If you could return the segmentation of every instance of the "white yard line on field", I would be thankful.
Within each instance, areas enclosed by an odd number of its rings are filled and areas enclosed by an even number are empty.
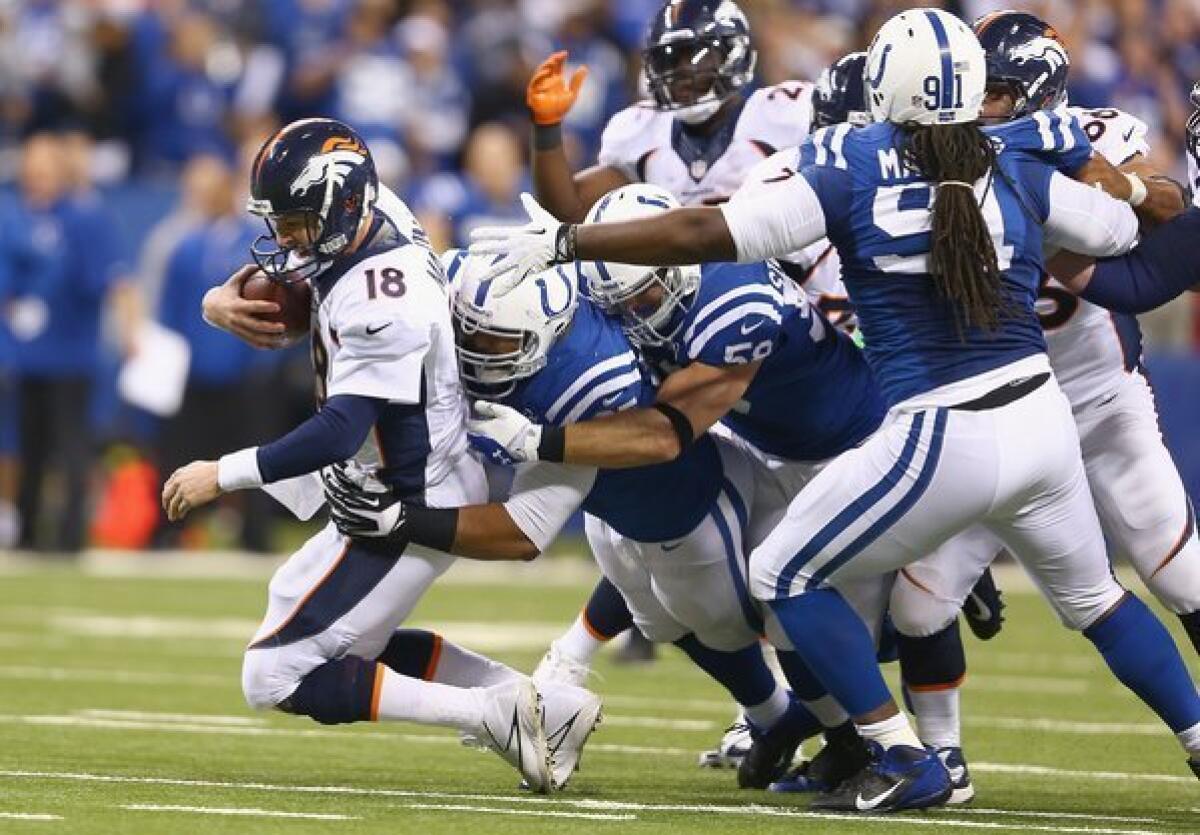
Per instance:
[[[400,805],[404,808],[435,811],[468,812],[515,815],[612,821],[622,821],[637,820],[639,816],[632,814],[611,814],[572,812],[545,810],[514,809],[501,807],[454,804],[409,803]]]
[[[165,672],[134,671],[110,669],[13,665],[0,665],[0,679],[36,680],[41,681],[85,681],[146,686],[151,685],[178,686],[208,686],[226,688],[236,685],[236,680],[226,675],[184,674]]]
[[[1194,785],[1197,778],[1180,775],[1107,771],[1088,771],[1064,769],[1037,765],[1004,763],[972,762],[969,767],[974,771],[1004,774],[1031,775],[1103,780],[1137,781],[1175,783]]]
[[[291,811],[233,807],[229,808],[176,805],[144,804],[121,804],[118,808],[133,811],[168,812],[219,815],[304,819],[335,821],[360,820],[359,816],[331,813],[307,813]]]
[[[192,723],[233,726],[266,726],[266,720],[262,717],[209,714],[188,714],[105,709],[92,708],[77,711],[76,715],[97,719],[128,720],[138,720],[168,723]]]
[[[1005,810],[992,808],[969,806],[955,806],[930,811],[938,813],[974,815],[984,815],[1059,818],[1098,821],[1109,821],[1121,823],[1157,823],[1156,818],[1113,815],[1099,815],[1059,811],[1045,811]]]
[[[956,828],[1005,829],[1058,833],[1091,833],[1095,835],[1161,835],[1161,830],[1121,829],[1106,827],[1058,826],[1022,821],[1016,824],[1001,822],[953,819],[947,816],[957,810],[946,810],[931,816],[852,816],[809,812],[794,806],[681,804],[662,804],[586,799],[561,796],[549,798],[526,795],[499,795],[413,790],[366,788],[350,786],[292,786],[271,784],[88,773],[0,770],[0,778],[58,779],[71,781],[175,786],[190,788],[211,788],[301,794],[317,794],[447,800],[452,802],[501,803],[520,805],[547,804],[594,812],[623,812],[694,813],[748,816],[787,817],[896,825],[908,824],[933,825]],[[1032,811],[1027,817],[1051,816],[1058,813]],[[1071,816],[1076,820],[1087,820],[1086,816]]]
[[[64,819],[61,815],[40,813],[33,813],[11,812],[0,811],[0,819],[7,819],[29,821],[59,821]]]
[[[1164,734],[1163,725],[1156,723],[1117,723],[1068,721],[1031,717],[991,716],[966,717],[963,722],[969,726],[1022,731],[1026,730],[1088,735],[1117,735],[1158,736]]]

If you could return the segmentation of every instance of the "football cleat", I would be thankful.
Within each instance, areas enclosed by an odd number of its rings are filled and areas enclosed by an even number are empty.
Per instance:
[[[553,786],[549,751],[543,725],[538,691],[531,679],[523,678],[482,689],[483,707],[483,719],[480,731],[476,739],[479,744],[495,753],[519,770],[530,788],[538,793],[548,793]]]
[[[812,759],[804,762],[785,777],[771,784],[769,790],[775,792],[827,792],[836,789],[842,782],[856,774],[870,762],[870,754],[865,742],[859,735],[852,722],[847,722],[838,727],[824,731],[825,744]]]
[[[737,768],[753,743],[750,726],[743,713],[739,711],[734,721],[727,727],[717,748],[702,752],[699,756],[699,766],[707,768]]]
[[[784,775],[791,766],[797,750],[803,740],[818,733],[821,727],[815,718],[798,702],[792,701],[787,710],[767,731],[759,731],[751,724],[753,743],[738,767],[737,780],[740,788],[764,789]]]
[[[1004,619],[1002,613],[1005,607],[1000,590],[995,584],[990,568],[983,573],[964,602],[961,610],[972,632],[981,640],[988,640],[996,636],[1001,630]]]
[[[975,798],[975,792],[961,747],[944,747],[935,751],[949,773],[952,785],[952,793],[947,801],[947,805],[956,805],[968,803]]]
[[[602,700],[597,694],[578,686],[552,682],[541,685],[543,723],[546,735],[555,787],[560,789],[564,788],[578,767],[584,745],[601,719]]]
[[[820,811],[871,813],[890,812],[943,805],[952,794],[952,781],[944,764],[935,752],[910,746],[896,745],[884,751],[877,742],[868,742],[872,762],[833,791],[820,794],[811,802],[810,809]]]
[[[583,663],[560,651],[556,643],[551,643],[550,647],[533,672],[532,679],[539,686],[555,683],[580,687],[585,684],[590,673],[590,666]]]

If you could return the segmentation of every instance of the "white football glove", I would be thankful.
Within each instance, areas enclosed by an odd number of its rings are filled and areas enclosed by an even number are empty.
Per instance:
[[[488,459],[500,464],[513,464],[538,460],[538,449],[542,436],[542,426],[531,421],[515,409],[501,404],[484,401],[474,403],[473,411],[467,422],[468,437],[472,446]]]
[[[486,226],[472,230],[469,250],[472,255],[501,256],[489,269],[482,280],[493,280],[493,291],[498,297],[507,294],[527,276],[540,272],[555,264],[574,260],[574,253],[565,250],[574,248],[569,240],[568,227],[541,206],[532,195],[524,191],[520,197],[530,221],[524,226]]]

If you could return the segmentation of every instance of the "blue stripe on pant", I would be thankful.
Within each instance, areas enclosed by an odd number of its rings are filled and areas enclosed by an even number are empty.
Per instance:
[[[743,572],[746,566],[736,545],[730,528],[718,503],[709,513],[720,534],[724,545],[727,563],[737,596],[747,624],[756,632],[763,633],[763,621],[749,593]],[[745,534],[745,525],[738,510],[741,500],[732,484],[726,479],[723,486],[723,492],[729,499],[739,523],[743,538]]]
[[[882,500],[901,483],[916,453],[927,412],[915,414],[899,458],[889,471],[868,490],[848,505],[817,532],[783,568],[776,583],[776,597],[789,597],[795,577],[835,539]],[[928,456],[908,493],[875,523],[814,574],[805,587],[812,587],[821,583],[831,574],[874,541],[909,510],[926,490],[936,468],[942,445],[948,409],[936,409]]]
[[[272,633],[250,645],[249,649],[260,649],[277,647],[295,643],[323,632],[357,605],[371,592],[396,564],[400,557],[394,554],[385,554],[348,543],[342,556],[293,611],[284,623]]]

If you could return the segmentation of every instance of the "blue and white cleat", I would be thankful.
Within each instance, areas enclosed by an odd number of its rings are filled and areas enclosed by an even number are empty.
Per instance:
[[[945,766],[950,776],[952,783],[952,792],[950,798],[946,801],[947,805],[958,805],[967,803],[974,799],[975,792],[961,747],[947,747],[936,750],[937,755]]]
[[[743,713],[739,711],[738,715],[726,729],[717,747],[703,752],[699,755],[699,766],[703,768],[738,768],[753,744],[750,726]]]
[[[877,813],[926,808],[945,804],[952,794],[953,788],[949,773],[937,754],[926,749],[900,745],[884,750],[877,743],[868,742],[872,755],[871,763],[833,791],[819,794],[809,806],[814,811]]]

